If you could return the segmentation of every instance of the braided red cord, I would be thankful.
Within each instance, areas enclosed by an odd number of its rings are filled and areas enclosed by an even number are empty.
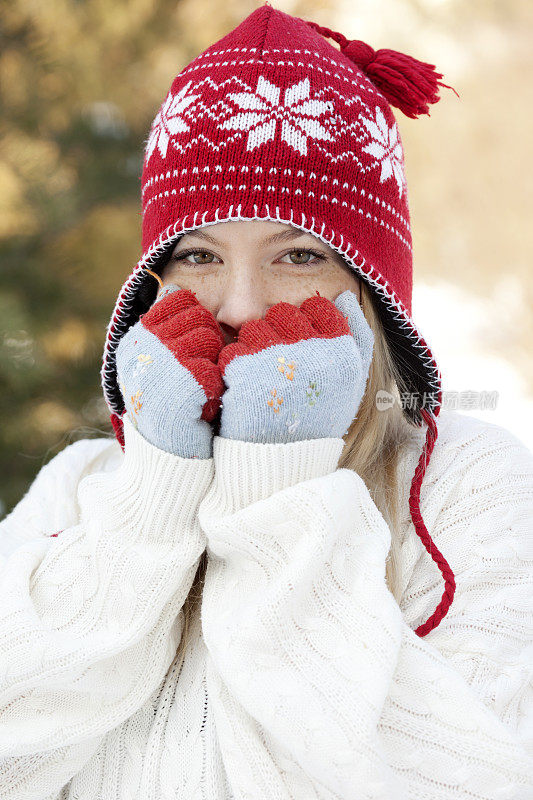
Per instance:
[[[446,560],[435,545],[428,532],[421,515],[419,502],[421,484],[438,435],[436,418],[425,409],[421,409],[421,413],[428,426],[425,443],[412,481],[409,499],[409,504],[412,520],[417,534],[434,561],[438,565],[445,582],[445,588],[440,603],[429,619],[415,630],[416,635],[423,637],[439,624],[447,613],[453,600],[456,586],[454,574]]]
[[[326,27],[321,26],[314,22],[306,20],[302,20],[308,25],[315,29],[319,33],[323,36],[327,38],[331,38],[337,42],[341,47],[341,48],[346,47],[349,41],[344,35],[338,32],[332,30]]]

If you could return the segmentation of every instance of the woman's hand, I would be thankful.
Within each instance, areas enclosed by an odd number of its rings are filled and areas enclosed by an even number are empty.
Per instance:
[[[225,438],[261,443],[284,443],[297,440],[330,437],[344,437],[356,415],[365,389],[372,357],[374,337],[354,293],[348,290],[339,295],[334,303],[321,296],[311,296],[299,308],[283,301],[269,308],[264,319],[249,321],[241,327],[237,341],[223,347],[217,359],[226,388],[222,400],[219,435]]]
[[[122,338],[117,349],[117,367],[119,383],[129,418],[144,437],[160,449],[187,458],[207,458],[212,456],[212,441],[213,431],[210,423],[218,411],[224,386],[216,360],[224,344],[224,337],[213,315],[202,306],[191,291],[173,285],[164,288],[154,304]]]

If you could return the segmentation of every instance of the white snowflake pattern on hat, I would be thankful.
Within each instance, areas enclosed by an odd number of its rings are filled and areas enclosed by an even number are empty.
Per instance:
[[[403,149],[400,141],[396,121],[390,128],[380,108],[376,107],[375,121],[361,117],[360,121],[365,125],[372,138],[371,142],[361,149],[362,151],[375,157],[381,164],[380,183],[393,176],[397,181],[400,198],[406,186],[406,182],[403,165]]]
[[[303,155],[307,155],[307,139],[333,140],[333,138],[318,119],[323,113],[333,111],[333,102],[310,98],[310,82],[307,77],[285,90],[283,106],[279,104],[280,89],[263,76],[259,76],[256,91],[232,93],[228,95],[245,113],[239,113],[222,122],[221,129],[248,130],[247,150],[252,150],[262,144],[274,139],[278,121],[281,121],[281,139]]]
[[[146,148],[146,161],[148,161],[157,146],[162,157],[166,157],[169,139],[172,135],[190,130],[189,126],[182,117],[182,112],[200,95],[186,95],[192,80],[175,95],[170,92],[153,122]]]

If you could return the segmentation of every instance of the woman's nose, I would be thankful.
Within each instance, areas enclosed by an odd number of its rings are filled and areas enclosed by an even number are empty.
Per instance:
[[[226,344],[236,341],[240,329],[245,322],[254,319],[262,319],[269,306],[265,301],[263,288],[255,281],[245,279],[241,279],[240,283],[236,282],[221,293],[218,310],[215,317],[223,332]]]
[[[237,341],[238,335],[238,330],[232,326],[218,320],[217,320],[223,334],[224,340],[225,345],[229,344],[233,342]]]

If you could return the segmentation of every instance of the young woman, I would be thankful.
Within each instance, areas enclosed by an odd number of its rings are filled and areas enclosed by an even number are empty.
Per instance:
[[[0,796],[4,800],[136,800],[190,798],[266,800],[531,798],[532,794],[531,600],[531,520],[533,508],[533,457],[507,430],[445,409],[441,414],[440,371],[411,317],[412,257],[402,146],[390,104],[415,117],[438,99],[435,68],[392,50],[378,50],[264,5],[177,75],[149,131],[143,173],[143,255],[119,293],[108,331],[101,377],[117,439],[82,440],[66,448],[40,471],[26,496],[0,526],[4,562],[0,590]]]

